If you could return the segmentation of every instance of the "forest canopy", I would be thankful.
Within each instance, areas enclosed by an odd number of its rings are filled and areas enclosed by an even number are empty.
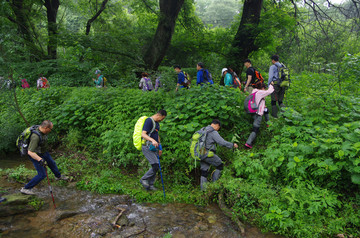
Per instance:
[[[250,58],[258,68],[267,70],[271,54],[279,54],[281,59],[291,67],[294,73],[305,71],[339,73],[339,67],[344,58],[357,54],[360,48],[359,37],[359,2],[355,0],[334,4],[330,1],[260,1],[248,0],[244,1],[232,0],[221,1],[207,0],[174,0],[170,1],[142,0],[103,1],[95,0],[88,1],[10,0],[1,2],[1,31],[0,35],[1,43],[0,54],[2,75],[8,75],[12,67],[16,76],[21,74],[32,81],[41,73],[45,75],[58,85],[91,85],[88,79],[95,68],[101,69],[111,79],[111,83],[115,86],[121,82],[131,83],[137,71],[158,71],[160,66],[168,67],[177,64],[189,68],[195,68],[196,62],[204,62],[207,68],[218,73],[224,66],[232,66],[236,72],[241,72],[243,68],[242,60]]]

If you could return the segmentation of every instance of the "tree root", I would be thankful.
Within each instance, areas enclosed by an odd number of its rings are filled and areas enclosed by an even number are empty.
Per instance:
[[[233,216],[233,211],[229,208],[226,205],[224,201],[224,191],[222,190],[218,195],[218,204],[220,208],[224,213],[227,216],[233,220],[236,224],[240,230],[241,231],[241,235],[245,235],[245,225],[235,216]]]

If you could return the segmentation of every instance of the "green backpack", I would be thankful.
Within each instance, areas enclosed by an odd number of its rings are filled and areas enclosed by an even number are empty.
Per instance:
[[[288,87],[290,86],[290,82],[291,82],[289,69],[282,63],[280,63],[281,65],[281,67],[277,66],[278,67],[279,75],[280,87]]]
[[[41,134],[37,131],[37,128],[40,126],[38,125],[34,125],[30,127],[25,129],[18,137],[16,143],[16,145],[20,152],[21,156],[26,156],[28,153],[28,147],[30,143],[30,138],[33,133],[37,134],[40,138],[40,145],[42,142],[42,138]]]
[[[194,158],[195,162],[195,168],[196,166],[196,161],[199,160],[203,159],[207,157],[211,157],[213,156],[213,152],[211,151],[207,151],[205,147],[206,145],[206,141],[207,135],[209,131],[205,127],[200,130],[196,132],[193,134],[191,143],[190,148],[190,153],[192,158]]]

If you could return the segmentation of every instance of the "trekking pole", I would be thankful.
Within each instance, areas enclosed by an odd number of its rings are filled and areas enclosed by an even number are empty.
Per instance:
[[[45,167],[46,174],[48,182],[49,188],[52,198],[54,206],[55,210],[56,208],[56,207],[53,194],[51,185],[49,179],[47,171],[47,168]]]
[[[164,186],[163,178],[161,170],[160,160],[159,155],[157,155],[158,157],[159,165],[159,169],[161,177],[163,191],[164,195],[164,199],[166,199],[165,191]]]

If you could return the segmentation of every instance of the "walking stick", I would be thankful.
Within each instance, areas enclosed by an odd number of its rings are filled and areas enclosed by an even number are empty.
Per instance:
[[[161,170],[160,160],[159,155],[157,155],[158,157],[159,165],[159,169],[161,177],[163,191],[164,195],[164,199],[166,199],[165,191],[164,186],[163,178]]]
[[[50,192],[52,197],[54,207],[56,210],[56,207],[53,194],[51,185],[49,179],[47,171],[47,168],[45,167],[46,174],[48,182]]]

